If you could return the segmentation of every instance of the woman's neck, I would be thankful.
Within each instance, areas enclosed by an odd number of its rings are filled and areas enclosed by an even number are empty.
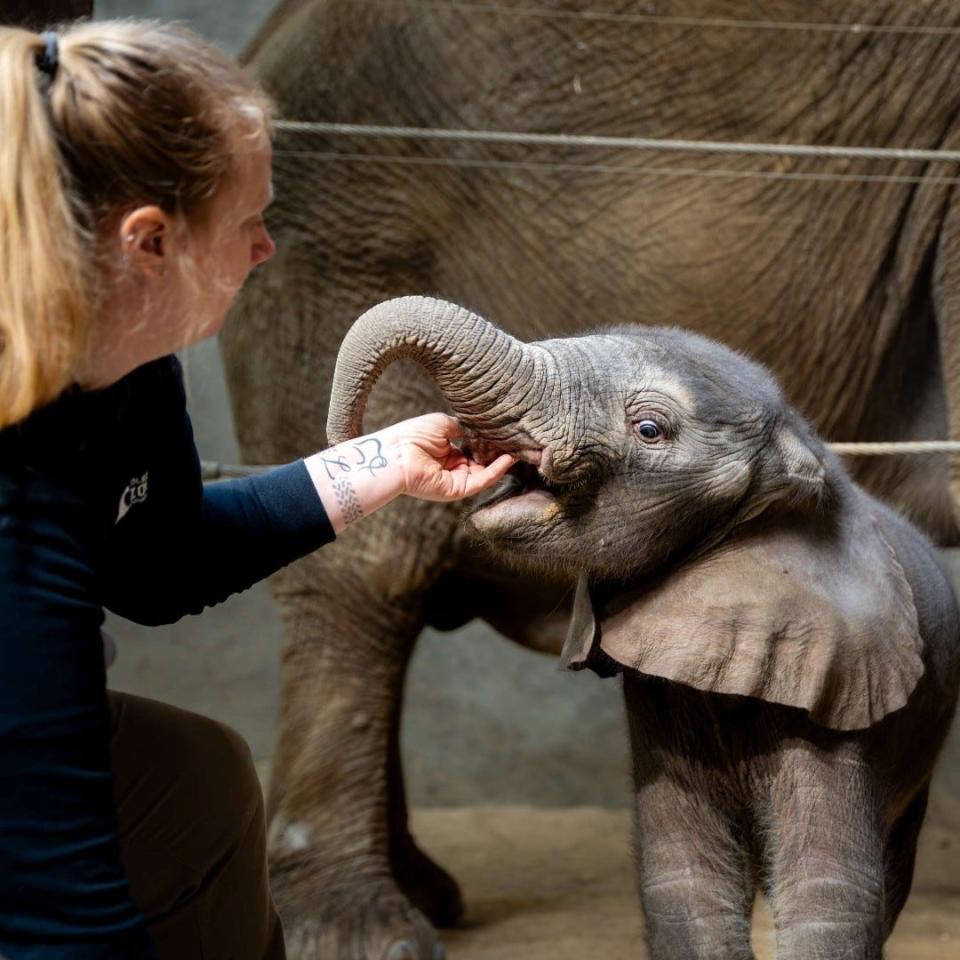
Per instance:
[[[85,361],[77,372],[76,381],[83,390],[98,390],[109,386],[144,364],[175,351],[169,333],[172,324],[168,308],[160,310],[154,302],[153,309],[140,289],[117,289],[113,294],[102,297],[97,308],[97,317],[91,329]]]

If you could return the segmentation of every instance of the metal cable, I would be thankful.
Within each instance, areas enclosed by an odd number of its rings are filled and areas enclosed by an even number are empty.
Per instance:
[[[845,159],[889,160],[960,163],[960,150],[951,150],[764,143],[586,135],[415,127],[281,120],[276,123],[277,129],[290,132],[329,134],[337,136],[529,145],[655,151]]]
[[[201,461],[201,476],[204,481],[208,481],[232,478],[239,478],[257,475],[271,469],[279,465],[249,465],[223,464],[213,461]]]
[[[734,29],[743,30],[812,32],[859,35],[864,34],[938,36],[960,36],[960,27],[944,25],[817,22],[738,19],[734,18],[705,18],[651,14],[626,14],[609,12],[560,10],[540,7],[512,6],[466,2],[459,0],[380,0],[382,5],[504,16],[625,24],[688,27],[703,29]]]
[[[556,162],[475,160],[445,156],[439,157],[418,157],[406,155],[375,154],[288,150],[277,149],[274,156],[290,156],[321,161],[343,161],[400,165],[476,169],[559,172],[566,171],[600,174],[718,179],[749,179],[830,182],[959,185],[960,176],[880,175],[723,169],[717,168],[651,167],[622,164],[577,164]]]
[[[874,456],[910,454],[960,453],[960,441],[907,441],[905,442],[869,442],[859,443],[855,442],[827,443],[828,448],[839,454]]]
[[[870,456],[934,454],[939,453],[960,453],[960,441],[907,441],[909,442],[837,443],[828,443],[827,447],[837,453],[845,455]],[[211,461],[201,461],[202,478],[206,481],[255,475],[273,469],[275,465],[252,466],[248,465],[223,464]]]

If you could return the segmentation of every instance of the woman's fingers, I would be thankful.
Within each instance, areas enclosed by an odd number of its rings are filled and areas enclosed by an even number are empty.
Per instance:
[[[459,421],[455,418],[446,414],[438,413],[430,416],[435,418],[443,433],[445,438],[449,440],[458,439],[463,436],[463,431]]]
[[[499,454],[486,464],[470,452],[462,450],[451,442],[463,437],[463,430],[458,420],[446,414],[437,412],[412,419],[390,428],[398,432],[409,449],[417,451],[409,461],[411,472],[406,492],[428,499],[456,500],[480,493],[499,481],[516,462],[516,458],[509,454]]]
[[[500,480],[516,462],[516,458],[508,454],[503,454],[484,468],[473,465],[469,467],[463,496],[472,496],[485,490]]]

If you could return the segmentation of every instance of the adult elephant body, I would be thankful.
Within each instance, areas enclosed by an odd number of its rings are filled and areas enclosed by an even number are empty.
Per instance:
[[[304,454],[322,444],[336,350],[351,321],[380,298],[427,291],[469,305],[526,342],[620,322],[684,325],[742,350],[774,369],[790,401],[830,440],[943,437],[960,431],[952,399],[960,372],[957,208],[951,165],[636,153],[596,149],[338,138],[284,131],[278,137],[272,224],[280,252],[251,282],[222,340],[240,440],[249,462],[275,462]],[[948,34],[769,30],[486,12],[474,6],[351,0],[289,0],[274,11],[247,56],[286,118],[372,124],[651,137],[953,148],[960,146],[960,89],[954,79],[960,40]],[[407,831],[397,734],[404,673],[416,636],[426,622],[450,628],[478,615],[519,641],[557,651],[565,630],[565,610],[556,610],[558,583],[519,581],[465,540],[454,508],[405,502],[350,530],[337,545],[285,570],[273,583],[287,633],[280,733],[270,800],[273,879],[294,955],[344,957],[431,957],[434,933],[409,900],[440,924],[460,909],[455,884],[418,851]],[[960,27],[960,2],[753,2],[730,0],[683,6],[685,16],[798,21],[890,23]],[[853,462],[854,477],[947,543],[956,537],[947,461],[903,457]],[[441,404],[436,388],[412,366],[389,369],[367,407],[368,429]],[[575,13],[595,5],[556,3],[556,12]],[[811,173],[887,179],[805,179]]]

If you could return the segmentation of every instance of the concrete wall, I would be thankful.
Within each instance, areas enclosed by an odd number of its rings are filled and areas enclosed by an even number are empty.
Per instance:
[[[560,674],[554,660],[516,647],[478,623],[450,635],[427,632],[417,651],[409,680],[403,740],[410,792],[414,805],[521,802],[544,805],[591,804],[620,805],[628,800],[627,751],[618,681],[601,681],[591,674]],[[111,685],[172,702],[225,720],[246,735],[258,760],[270,757],[278,689],[279,623],[267,589],[263,584],[209,612],[167,628],[148,630],[111,618],[109,626],[119,642],[120,656],[110,675]],[[214,5],[178,0],[97,0],[97,17],[152,16],[181,19],[235,53],[246,41],[271,5],[269,0],[222,0]],[[217,351],[212,342],[193,350],[188,357],[188,378],[199,449],[204,458],[236,463],[237,454]],[[960,830],[960,737],[955,732],[939,772],[931,819]]]
[[[95,19],[106,19],[132,17],[150,17],[180,21],[207,37],[229,52],[237,54],[252,35],[274,5],[274,0],[192,0],[94,0]]]

